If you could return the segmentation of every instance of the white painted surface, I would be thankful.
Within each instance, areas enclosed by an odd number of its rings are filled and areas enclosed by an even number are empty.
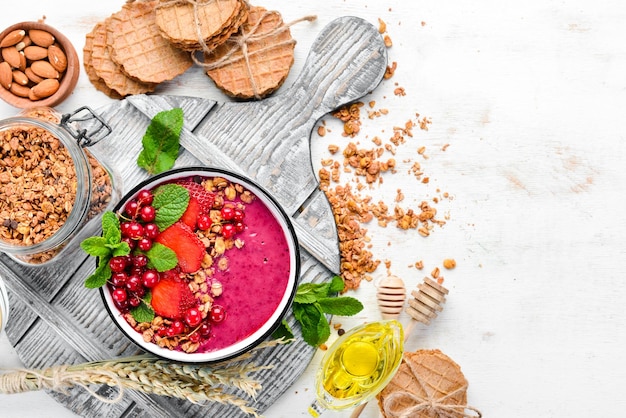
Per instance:
[[[390,138],[393,126],[401,126],[416,113],[433,119],[429,131],[414,129],[414,136],[398,148],[396,160],[401,163],[397,174],[386,176],[384,185],[368,192],[392,205],[398,187],[407,195],[402,206],[414,205],[448,191],[454,198],[436,205],[441,214],[449,213],[449,221],[427,238],[388,227],[369,226],[375,257],[391,262],[391,272],[404,278],[409,290],[445,258],[456,258],[457,269],[444,273],[450,294],[444,311],[430,327],[417,327],[406,348],[438,348],[458,362],[470,383],[468,400],[488,417],[564,417],[617,416],[626,405],[620,389],[626,385],[626,366],[621,358],[626,341],[625,284],[623,280],[626,224],[621,212],[626,178],[622,163],[626,153],[622,123],[626,99],[626,7],[619,1],[549,1],[503,2],[322,0],[307,3],[267,0],[261,5],[281,11],[286,21],[316,13],[318,22],[297,24],[291,31],[297,40],[296,61],[287,84],[296,76],[318,31],[331,20],[342,15],[359,15],[374,23],[383,18],[393,41],[388,57],[399,64],[395,77],[384,83],[365,101],[376,100],[376,108],[389,108],[389,116],[363,121],[360,145],[371,149],[371,137]],[[71,38],[80,55],[86,34],[96,22],[117,11],[124,1],[97,2],[26,0],[0,14],[0,27],[42,17]],[[0,395],[1,417],[68,417],[73,415],[43,393]],[[301,379],[265,415],[270,418],[307,417],[306,406],[314,397],[313,381],[321,357],[320,352]],[[221,101],[226,99],[197,68],[158,89],[159,93],[197,95]],[[65,112],[86,104],[96,108],[110,101],[90,85],[84,72],[74,93],[59,109]],[[367,307],[360,316],[340,321],[347,327],[379,318],[372,283],[364,283],[356,295]],[[329,144],[348,144],[339,134],[341,125],[326,117],[331,133],[323,138],[312,135],[313,162],[318,169]],[[0,337],[0,368],[21,366],[4,333]],[[406,172],[414,160],[420,162],[431,183],[422,185]],[[369,404],[362,418],[378,417],[376,404]],[[12,116],[18,111],[1,103],[0,117]],[[406,97],[393,96],[394,83],[406,89]],[[408,266],[423,259],[423,272]],[[425,145],[427,161],[416,152]],[[348,417],[350,411],[324,416]],[[376,273],[385,275],[384,265]]]

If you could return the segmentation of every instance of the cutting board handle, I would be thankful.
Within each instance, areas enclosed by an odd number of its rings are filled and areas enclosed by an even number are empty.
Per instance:
[[[302,109],[312,109],[314,119],[318,119],[327,113],[347,103],[353,102],[374,90],[382,80],[387,67],[387,51],[382,38],[375,26],[363,19],[351,16],[335,19],[324,28],[312,46],[301,73],[288,92],[308,102]]]

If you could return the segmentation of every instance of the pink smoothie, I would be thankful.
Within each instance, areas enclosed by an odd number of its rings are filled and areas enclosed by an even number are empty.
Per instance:
[[[286,238],[281,227],[265,204],[257,198],[250,204],[246,205],[245,218],[246,229],[236,236],[245,242],[241,249],[234,248],[226,252],[230,264],[226,271],[216,271],[214,278],[223,284],[223,293],[214,302],[224,307],[227,313],[224,321],[212,325],[211,337],[200,347],[199,352],[217,350],[233,344],[247,337],[259,329],[275,311],[286,289],[290,273],[290,256]]]

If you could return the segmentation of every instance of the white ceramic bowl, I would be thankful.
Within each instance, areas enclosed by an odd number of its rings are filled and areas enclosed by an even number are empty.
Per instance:
[[[300,273],[300,259],[296,235],[290,221],[289,217],[272,197],[259,186],[250,180],[237,174],[223,170],[201,167],[190,167],[172,170],[157,175],[139,184],[135,188],[125,195],[115,208],[116,212],[123,210],[125,203],[136,196],[139,191],[145,189],[153,189],[160,184],[170,182],[177,179],[193,176],[208,177],[222,177],[233,183],[239,183],[255,195],[269,210],[281,228],[288,246],[289,258],[289,275],[284,293],[280,297],[280,301],[269,318],[255,331],[250,335],[228,346],[213,351],[190,353],[160,347],[152,342],[148,343],[144,342],[142,335],[130,326],[113,302],[109,288],[105,286],[101,288],[100,292],[106,308],[115,323],[123,333],[142,349],[163,358],[183,362],[202,363],[220,361],[232,358],[248,351],[259,344],[269,336],[281,322],[288,310],[295,294]]]

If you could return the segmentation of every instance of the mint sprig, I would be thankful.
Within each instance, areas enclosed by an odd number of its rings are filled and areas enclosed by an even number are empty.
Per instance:
[[[318,284],[310,283],[305,283],[298,286],[292,307],[294,316],[301,326],[302,337],[307,344],[317,346],[327,341],[330,335],[330,327],[325,314],[344,316],[351,316],[360,312],[363,308],[361,302],[354,298],[343,296],[336,296],[344,287],[344,283],[340,276],[334,276],[330,282]],[[274,337],[284,336],[293,338],[293,334],[284,320],[282,324],[274,333]]]
[[[138,166],[145,169],[151,174],[156,174],[168,170],[172,168],[179,154],[180,143],[180,135],[184,121],[182,108],[175,108],[170,110],[157,113],[152,119],[142,139],[143,148],[137,160]]]
[[[94,273],[87,278],[85,282],[85,287],[90,288],[98,288],[104,285],[111,276],[112,273],[109,266],[109,260],[114,256],[122,256],[130,254],[130,248],[127,243],[121,241],[121,234],[119,218],[111,211],[106,211],[102,216],[102,237],[90,237],[81,242],[81,248],[88,254],[99,258],[99,263],[97,268]]]
[[[155,313],[151,305],[152,294],[148,291],[137,307],[131,309],[130,312],[133,317],[138,323],[142,323],[146,322],[151,323],[155,316]]]

